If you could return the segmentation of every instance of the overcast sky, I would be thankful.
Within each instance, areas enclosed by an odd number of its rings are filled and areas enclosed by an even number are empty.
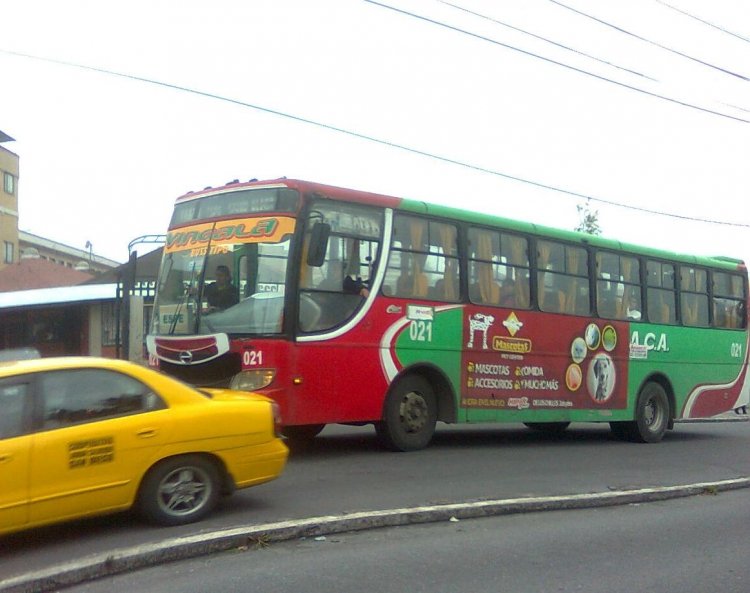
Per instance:
[[[386,4],[424,19],[362,0],[215,0],[211,2],[151,0],[0,0],[3,22],[0,40],[0,129],[17,140],[3,145],[20,156],[19,229],[83,249],[88,240],[99,255],[125,262],[129,243],[138,236],[165,233],[174,199],[183,193],[237,179],[291,177],[451,205],[571,229],[579,222],[576,206],[588,195],[606,237],[680,251],[750,258],[750,4],[745,0],[559,0],[498,0],[492,1],[382,0]],[[643,209],[713,222],[693,221],[643,211]]]

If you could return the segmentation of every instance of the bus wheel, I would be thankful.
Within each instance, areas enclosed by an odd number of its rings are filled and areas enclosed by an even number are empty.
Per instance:
[[[665,390],[659,383],[649,382],[643,388],[639,394],[636,406],[634,421],[622,423],[624,432],[627,439],[633,442],[654,443],[661,441],[668,427],[670,418],[670,410],[669,401]]]
[[[560,422],[532,422],[524,423],[525,426],[535,431],[556,434],[564,432],[570,424],[570,422],[562,421]]]
[[[382,444],[388,449],[405,452],[423,448],[428,445],[434,433],[437,419],[437,409],[435,395],[429,383],[423,378],[412,374],[400,380],[393,387],[387,397],[385,405],[383,420],[376,425],[377,434]]]
[[[294,443],[305,443],[310,441],[318,435],[324,428],[326,424],[312,424],[306,425],[287,426],[282,429],[282,434],[288,440]]]

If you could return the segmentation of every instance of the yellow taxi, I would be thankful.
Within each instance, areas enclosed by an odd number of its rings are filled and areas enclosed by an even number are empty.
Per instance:
[[[288,449],[278,435],[279,419],[276,404],[263,396],[238,391],[211,389],[199,390],[153,370],[126,361],[84,357],[64,357],[0,363],[0,534],[71,519],[135,508],[149,521],[164,525],[178,525],[202,519],[215,507],[220,495],[278,478],[287,460]]]

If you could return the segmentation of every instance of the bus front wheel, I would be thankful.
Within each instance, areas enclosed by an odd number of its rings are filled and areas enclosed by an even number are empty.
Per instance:
[[[421,449],[428,445],[434,433],[437,419],[437,408],[435,395],[431,386],[423,377],[412,375],[401,379],[392,387],[385,402],[383,418],[376,426],[377,435],[384,446],[389,449],[403,452]]]

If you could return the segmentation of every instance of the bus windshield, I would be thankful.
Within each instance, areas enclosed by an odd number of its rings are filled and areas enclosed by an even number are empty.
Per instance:
[[[159,276],[152,331],[155,335],[181,335],[206,334],[222,332],[236,334],[277,334],[282,331],[283,305],[291,237],[294,231],[295,219],[291,217],[271,215],[242,218],[197,224],[177,229],[169,233]]]

